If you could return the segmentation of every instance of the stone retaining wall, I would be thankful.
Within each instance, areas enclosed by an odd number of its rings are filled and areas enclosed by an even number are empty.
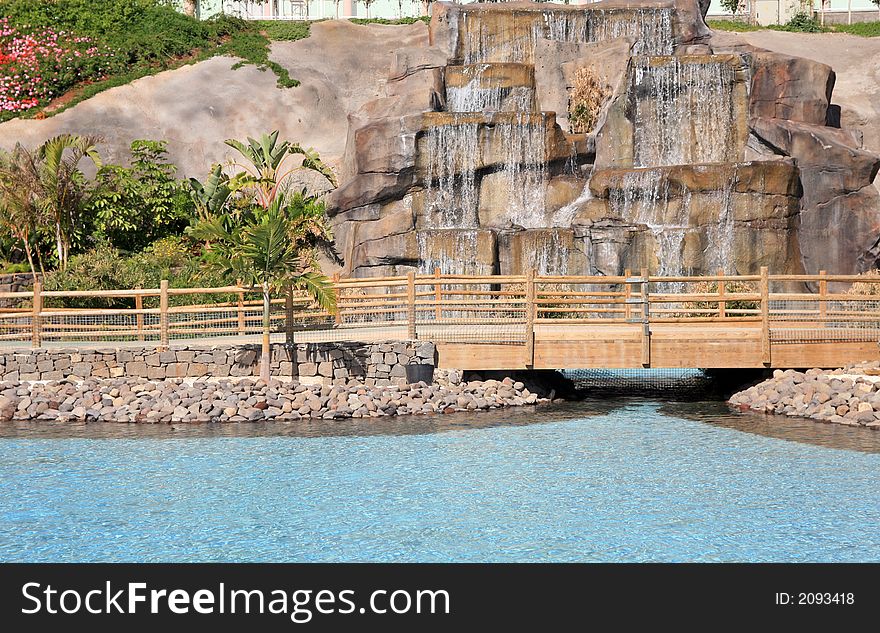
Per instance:
[[[5,381],[60,380],[69,377],[115,378],[125,376],[149,378],[255,376],[260,374],[260,345],[173,346],[168,351],[157,351],[155,347],[131,348],[25,349],[0,352],[0,377]],[[406,364],[435,365],[435,347],[432,342],[405,342],[363,343],[350,342],[278,344],[272,346],[271,375],[278,377],[293,377],[306,384],[322,384],[343,383],[349,378],[358,378],[368,385],[381,386],[406,383]]]
[[[33,291],[33,276],[29,273],[13,273],[9,274],[4,274],[0,275],[0,293],[29,291]],[[0,308],[19,307],[21,299],[0,299]]]

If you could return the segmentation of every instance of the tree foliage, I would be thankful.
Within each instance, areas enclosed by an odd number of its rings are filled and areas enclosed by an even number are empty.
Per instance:
[[[91,205],[98,234],[105,237],[114,247],[127,251],[138,251],[155,241],[169,235],[180,234],[188,224],[193,211],[193,203],[185,186],[175,178],[176,167],[167,161],[167,143],[163,141],[135,140],[131,145],[132,158],[128,167],[113,165],[104,166],[97,174],[97,193]]]

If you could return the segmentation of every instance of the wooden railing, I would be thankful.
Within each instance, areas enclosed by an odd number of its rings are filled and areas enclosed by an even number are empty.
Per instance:
[[[622,276],[540,276],[535,274],[479,276],[410,273],[406,276],[334,280],[338,296],[338,311],[331,315],[317,308],[301,293],[290,291],[272,299],[272,329],[293,339],[298,332],[310,332],[309,336],[357,340],[365,337],[525,345],[527,357],[533,349],[536,331],[556,328],[625,326],[641,328],[646,364],[650,353],[650,338],[656,327],[743,325],[759,329],[765,357],[769,358],[771,342],[791,342],[823,336],[829,340],[874,340],[880,330],[880,294],[850,295],[841,290],[855,281],[880,283],[880,279],[841,275],[771,275],[763,268],[759,274],[664,277],[626,271]],[[253,336],[262,330],[262,303],[255,289],[238,286],[215,288],[171,288],[163,281],[159,288],[88,291],[45,291],[38,282],[32,292],[0,293],[0,301],[13,307],[0,308],[0,341],[39,346],[84,342],[143,342],[165,348],[176,340]],[[126,302],[126,307],[79,308],[57,306],[87,299]],[[196,294],[199,303],[188,306]]]

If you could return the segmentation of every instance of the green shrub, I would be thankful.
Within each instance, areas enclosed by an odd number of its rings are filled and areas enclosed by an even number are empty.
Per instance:
[[[216,287],[234,284],[235,280],[203,269],[199,248],[182,238],[171,236],[156,241],[139,253],[129,256],[103,241],[87,252],[71,257],[66,271],[52,271],[47,273],[45,283],[46,290],[81,290],[85,288],[96,290],[110,290],[139,288],[158,288],[162,279],[168,279],[170,288]],[[134,300],[129,298],[86,298],[47,298],[47,304],[54,307],[87,308],[134,308]],[[171,298],[170,305],[188,305],[235,300],[235,295],[185,295]],[[144,307],[158,307],[158,298],[149,297],[144,300]]]
[[[30,266],[26,262],[22,263],[16,263],[0,262],[0,274],[31,273]]]
[[[849,25],[834,25],[833,30],[837,32],[843,32],[864,37],[880,37],[880,21],[873,22],[856,23]]]
[[[182,233],[188,224],[193,212],[193,206],[184,183],[175,179],[176,167],[167,162],[166,141],[135,140],[131,145],[132,157],[130,166],[106,165],[99,171],[96,183],[98,191],[91,205],[97,234],[107,239],[112,246],[130,252],[139,251],[156,240],[171,235]]]
[[[760,26],[747,23],[740,20],[733,19],[729,20],[712,20],[708,21],[708,26],[715,30],[738,32],[745,32],[758,31],[764,28]]]
[[[795,32],[814,33],[822,32],[826,30],[819,24],[815,18],[808,13],[802,11],[794,14],[785,25],[774,25],[768,28],[776,30]]]

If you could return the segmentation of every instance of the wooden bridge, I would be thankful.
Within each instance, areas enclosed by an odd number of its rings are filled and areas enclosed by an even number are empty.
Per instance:
[[[271,316],[275,341],[300,342],[332,341],[431,340],[437,344],[439,366],[464,369],[573,368],[678,368],[836,367],[851,362],[880,358],[880,279],[838,275],[770,275],[765,268],[759,275],[684,277],[660,277],[643,272],[616,277],[515,275],[469,276],[435,274],[363,279],[336,279],[339,310],[334,314],[323,313],[293,291],[273,300]],[[250,287],[172,289],[164,281],[158,289],[44,292],[38,283],[32,293],[0,293],[0,331],[0,345],[45,347],[152,345],[162,348],[179,343],[256,342],[262,322],[261,304]],[[107,302],[107,307],[69,307],[76,301]],[[855,281],[872,294],[853,294],[849,288]]]

